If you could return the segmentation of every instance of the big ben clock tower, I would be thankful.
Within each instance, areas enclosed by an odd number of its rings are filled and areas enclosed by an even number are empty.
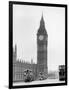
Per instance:
[[[40,26],[37,33],[37,74],[38,76],[41,72],[45,77],[46,79],[48,75],[47,59],[47,46],[48,42],[47,44],[48,40],[48,36],[45,28],[44,18],[43,20],[43,15],[42,15],[40,23]]]

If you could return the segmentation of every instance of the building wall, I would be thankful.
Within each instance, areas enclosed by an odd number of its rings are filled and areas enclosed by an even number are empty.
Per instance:
[[[13,82],[22,81],[24,81],[24,71],[28,69],[32,70],[32,71],[34,74],[34,79],[35,77],[35,73],[36,69],[35,71],[36,67],[36,64],[30,63],[25,62],[27,63],[23,62],[21,62],[21,61],[16,59],[16,54],[14,50],[13,55]]]

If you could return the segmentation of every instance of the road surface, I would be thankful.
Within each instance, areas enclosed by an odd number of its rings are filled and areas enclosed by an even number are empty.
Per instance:
[[[25,82],[19,82],[13,83],[13,86],[18,86],[25,85],[23,86],[27,85],[31,85],[42,84],[47,84],[60,83],[65,83],[65,81],[60,81],[57,79],[48,79],[39,81]]]

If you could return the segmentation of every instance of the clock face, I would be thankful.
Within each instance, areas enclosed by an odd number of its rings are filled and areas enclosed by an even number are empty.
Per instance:
[[[42,36],[41,34],[39,37],[39,40],[43,40],[44,38],[43,34]]]

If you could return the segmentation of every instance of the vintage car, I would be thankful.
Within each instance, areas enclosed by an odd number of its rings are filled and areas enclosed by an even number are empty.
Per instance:
[[[39,75],[38,80],[44,80],[45,78],[44,74],[40,72]]]
[[[24,71],[24,82],[30,82],[34,80],[34,78],[32,70],[28,69]]]

